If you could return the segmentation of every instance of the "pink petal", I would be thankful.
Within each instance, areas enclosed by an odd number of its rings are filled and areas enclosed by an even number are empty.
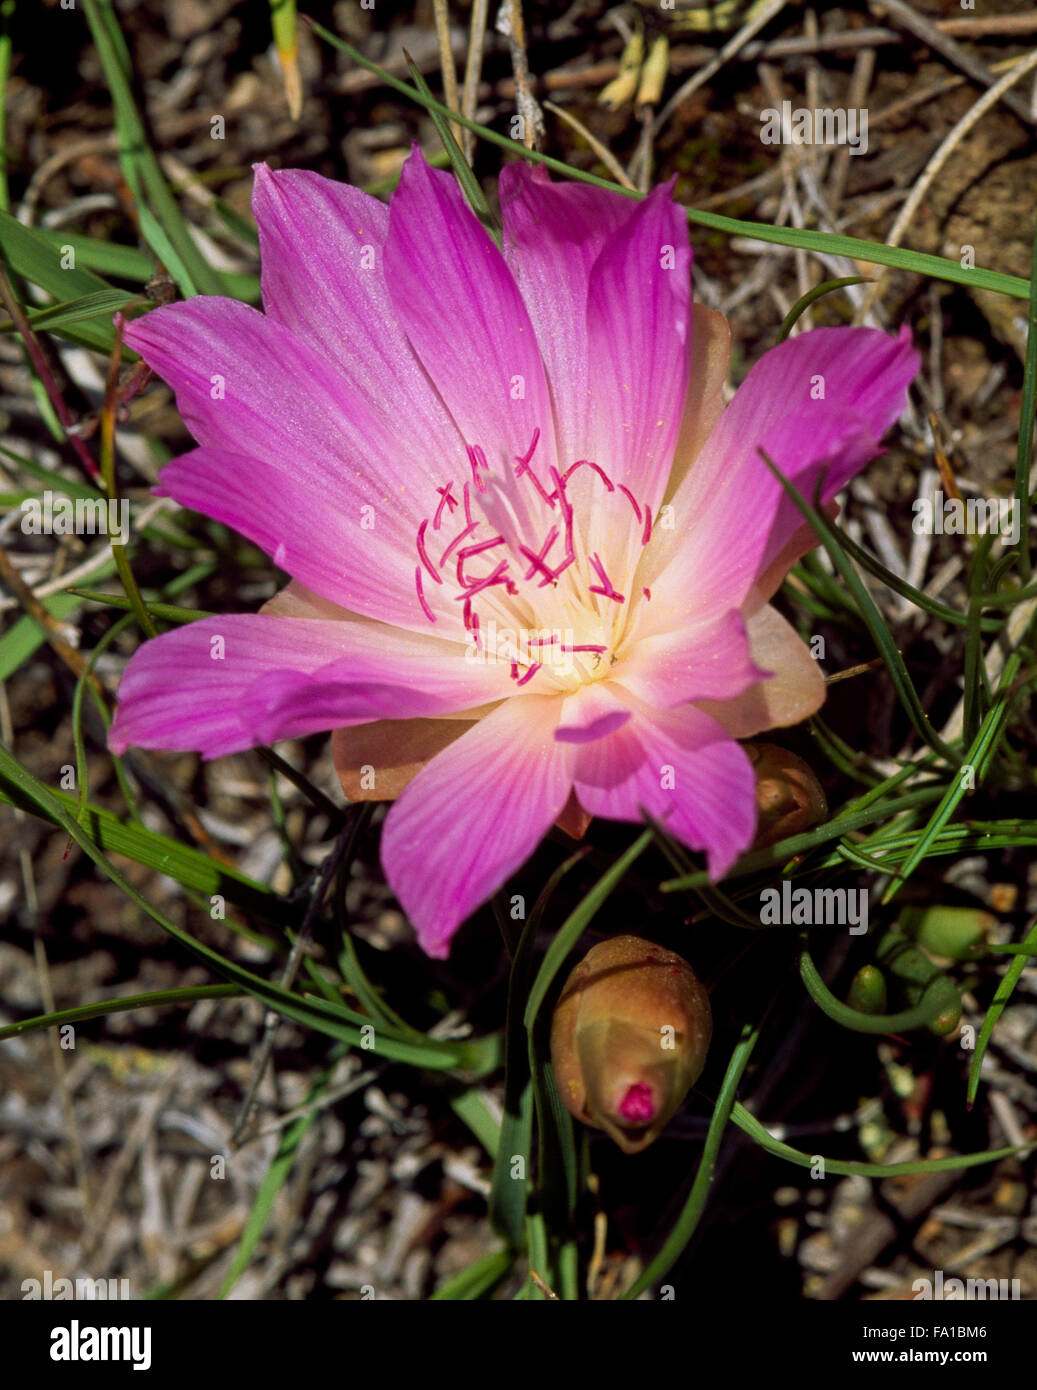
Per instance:
[[[421,633],[463,640],[464,634],[457,603],[450,604],[442,588],[429,582],[422,590],[437,619],[434,626],[420,606],[414,576],[417,559],[413,535],[401,534],[386,515],[386,527],[403,553],[391,552],[376,538],[380,509],[374,509],[374,530],[365,529],[361,505],[351,515],[342,488],[336,496],[261,460],[204,445],[171,461],[162,470],[156,492],[227,525],[258,545],[280,568],[341,611],[384,616],[397,625]],[[387,585],[387,570],[399,574],[397,586]]]
[[[549,481],[548,469],[555,462],[554,425],[546,378],[533,328],[518,289],[497,247],[469,209],[451,172],[431,170],[416,147],[404,168],[390,207],[389,235],[385,246],[386,280],[395,311],[414,348],[468,444],[483,448],[491,471],[512,476],[516,458],[525,455],[539,430],[539,437],[532,465],[543,483]]]
[[[184,478],[193,478],[192,497],[212,483],[213,497],[227,499],[228,490],[254,513],[268,508],[263,489],[276,487],[277,506],[287,512],[312,508],[315,495],[324,497],[324,524],[337,540],[349,538],[339,552],[339,577],[321,595],[355,612],[420,629],[427,624],[415,592],[416,533],[436,494],[431,474],[403,455],[393,435],[323,358],[279,324],[243,304],[225,299],[201,297],[153,311],[128,326],[125,340],[176,390],[178,409],[206,452],[177,461],[171,468],[170,491]],[[191,504],[218,518],[219,512],[208,507],[202,494]],[[283,527],[291,537],[299,529],[286,514]],[[223,469],[229,469],[231,477],[216,481]],[[307,582],[318,589],[315,575]]]
[[[753,367],[707,441],[674,498],[674,527],[668,532],[660,528],[658,550],[647,562],[640,582],[651,585],[653,597],[665,586],[675,595],[693,591],[703,603],[722,607],[741,606],[756,580],[782,552],[803,524],[801,516],[760,457],[760,447],[812,502],[816,481],[823,474],[822,503],[827,503],[880,450],[879,439],[905,408],[907,387],[920,365],[906,328],[897,340],[873,329],[833,328],[806,332],[767,352]],[[811,397],[823,381],[824,399]]]
[[[609,239],[594,263],[588,282],[587,331],[593,397],[586,454],[656,512],[666,489],[680,429],[688,381],[691,326],[691,253],[685,214],[671,199],[671,185],[657,187]]]
[[[511,692],[506,669],[464,661],[462,650],[450,644],[402,633],[375,623],[296,619],[237,614],[204,619],[146,642],[133,656],[120,683],[119,704],[108,742],[114,751],[123,752],[128,746],[199,751],[206,759],[305,734],[381,718],[408,718],[463,710]]]
[[[389,882],[417,931],[422,948],[433,958],[446,958],[455,929],[523,863],[566,805],[572,783],[572,749],[554,740],[562,702],[556,697],[518,696],[506,701],[426,765],[409,784],[387,814],[382,836],[382,862]]]
[[[385,276],[384,249],[389,223],[388,206],[358,189],[301,169],[274,173],[264,164],[255,165],[253,208],[259,231],[264,312],[314,349],[346,379],[350,387],[393,432],[397,446],[423,467],[433,461],[446,478],[451,469],[468,472],[462,439],[403,332],[389,294]]]
[[[718,880],[752,841],[756,819],[755,776],[748,756],[717,722],[689,704],[667,711],[637,710],[629,723],[609,737],[579,747],[573,776],[581,805],[592,814],[615,820],[639,822],[642,808],[664,825],[668,832],[693,849],[705,850],[710,878]]]
[[[609,678],[654,708],[665,709],[690,700],[729,700],[759,682],[768,672],[752,657],[744,618],[738,610],[704,618],[692,605],[668,602],[666,590],[654,590],[652,600],[641,605],[638,613],[652,623],[652,635],[641,636],[635,629],[629,640],[629,656],[624,656],[612,668]]]
[[[573,695],[565,697],[561,717],[554,737],[561,742],[575,744],[587,743],[606,736],[622,727],[631,718],[631,711],[620,706],[605,681],[582,685]]]
[[[692,312],[691,354],[688,390],[673,464],[665,495],[670,501],[719,420],[724,410],[724,390],[729,366],[731,335],[729,322],[720,312],[711,310],[700,304],[694,304]]]
[[[701,709],[715,719],[735,738],[746,738],[773,728],[796,724],[816,713],[826,698],[824,677],[808,646],[785,619],[771,605],[764,605],[748,620],[747,631],[753,661],[774,673],[732,699],[698,702]]]
[[[533,324],[551,387],[562,467],[588,455],[594,413],[603,392],[588,342],[588,285],[593,264],[609,239],[636,213],[638,203],[619,194],[570,182],[553,182],[544,168],[518,161],[505,166],[498,181],[503,223],[503,251]]]

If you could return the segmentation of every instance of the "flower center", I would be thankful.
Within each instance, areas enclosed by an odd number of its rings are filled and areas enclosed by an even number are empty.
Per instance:
[[[627,1122],[634,1125],[647,1124],[656,1114],[656,1106],[651,1088],[646,1083],[634,1083],[629,1086],[618,1108],[620,1117]]]
[[[490,470],[482,447],[467,445],[471,476],[458,485],[453,479],[436,488],[437,504],[417,529],[415,580],[417,601],[430,624],[449,616],[452,604],[459,605],[471,660],[507,662],[516,687],[535,686],[539,693],[567,693],[606,677],[617,656],[635,602],[651,596],[647,589],[635,596],[627,591],[641,551],[652,535],[652,512],[621,483],[615,483],[597,462],[580,458],[563,472],[548,468],[549,487],[532,465],[541,433],[537,429],[527,452],[498,474]]]

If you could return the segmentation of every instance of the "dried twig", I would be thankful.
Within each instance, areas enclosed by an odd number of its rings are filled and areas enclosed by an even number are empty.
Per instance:
[[[899,214],[886,240],[890,248],[899,246],[906,231],[937,176],[952,153],[982,116],[1001,99],[1005,91],[1025,75],[1037,67],[1037,49],[1020,61],[977,100],[951,130],[931,157]],[[858,323],[865,319],[888,274],[887,267],[878,267],[875,278],[858,311],[856,318]]]
[[[443,82],[444,104],[453,111],[458,111],[458,94],[457,73],[451,41],[448,0],[433,0],[433,5],[437,37],[439,45],[440,63]],[[453,122],[450,127],[456,142],[462,144],[462,126]]]
[[[485,43],[488,0],[473,0],[472,16],[462,102],[462,113],[468,120],[475,121],[483,54]],[[474,152],[474,133],[466,127],[462,132],[462,149],[467,160],[471,164]]]
[[[532,93],[522,6],[521,0],[504,0],[496,21],[496,31],[506,37],[509,45],[516,88],[516,102],[521,124],[521,138],[529,149],[539,149],[545,132],[543,117],[539,105]]]
[[[870,0],[870,7],[880,18],[886,15],[928,45],[931,49],[988,90],[998,86],[998,100],[1002,100],[1028,126],[1035,124],[1037,118],[1026,102],[1016,93],[995,83],[995,79],[984,63],[956,42],[947,32],[919,13],[903,0]],[[973,21],[967,21],[969,28],[963,32],[970,32]]]

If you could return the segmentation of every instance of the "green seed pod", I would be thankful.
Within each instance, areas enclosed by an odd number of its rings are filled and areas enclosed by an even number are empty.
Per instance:
[[[960,906],[944,906],[924,907],[907,907],[901,912],[898,924],[901,930],[933,954],[954,960],[974,959],[983,953],[987,934],[996,919],[993,915],[980,909]]]
[[[898,930],[890,929],[884,935],[878,946],[877,956],[891,976],[896,979],[911,1005],[941,999],[944,1006],[928,1024],[929,1030],[941,1036],[954,1031],[960,1021],[962,1009],[960,989],[924,952]]]
[[[886,983],[881,971],[871,964],[861,968],[854,977],[851,983],[847,998],[848,1006],[866,1014],[881,1014],[886,1011],[887,997]]]
[[[638,1153],[652,1143],[678,1108],[702,1070],[711,1037],[711,1014],[707,992],[682,957],[646,940],[625,934],[596,945],[570,973],[552,1018],[551,1053],[559,1096],[575,1118],[608,1134],[625,1153]]]

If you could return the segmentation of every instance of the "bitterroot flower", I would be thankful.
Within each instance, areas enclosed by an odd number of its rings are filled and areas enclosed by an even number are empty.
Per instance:
[[[456,927],[522,864],[554,821],[579,830],[591,815],[638,822],[644,809],[705,858],[715,880],[752,841],[756,814],[753,766],[736,740],[807,717],[823,702],[823,680],[805,645],[768,601],[790,566],[815,540],[761,458],[761,448],[806,495],[828,502],[879,450],[879,438],[901,413],[918,360],[907,335],[837,327],[800,334],[763,355],[724,409],[728,330],[721,315],[692,306],[687,219],[663,186],[639,203],[513,163],[500,175],[503,249],[479,225],[449,174],[431,170],[416,150],[389,205],[308,172],[256,170],[254,206],[260,234],[264,313],[225,298],[198,298],[152,311],[128,326],[124,338],[171,387],[199,447],[165,466],[158,491],[244,533],[292,577],[265,611],[200,620],[144,644],[125,671],[110,745],[198,751],[205,757],[334,729],[336,764],[348,796],[395,800],[382,827],[382,861],[389,881],[429,955],[445,958]]]

